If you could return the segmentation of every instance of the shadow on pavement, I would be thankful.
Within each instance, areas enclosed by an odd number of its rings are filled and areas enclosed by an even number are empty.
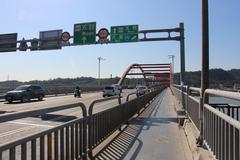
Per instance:
[[[61,115],[55,114],[43,114],[45,115],[41,115],[40,118],[44,121],[48,121],[63,122],[67,122],[75,119],[78,117],[74,116]]]
[[[19,100],[18,102],[17,100],[10,103],[6,101],[4,101],[4,104],[19,104],[32,103],[40,102],[45,101],[44,99],[41,101],[40,101],[36,99],[37,100],[33,99],[35,100],[31,100],[27,102],[22,102]]]
[[[144,125],[151,115],[156,106],[155,102],[148,107],[137,117],[130,121],[130,124],[123,129],[115,138],[98,153],[95,157],[96,160],[123,160],[126,156],[132,147],[136,142],[138,143],[136,148],[135,148],[133,153],[131,154],[131,158],[128,159],[133,160],[135,160],[139,153],[143,145],[143,143],[138,137],[143,129]]]

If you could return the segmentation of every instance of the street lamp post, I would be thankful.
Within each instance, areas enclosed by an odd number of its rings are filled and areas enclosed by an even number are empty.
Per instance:
[[[96,58],[98,59],[98,86],[100,86],[100,64],[102,60],[106,60],[104,58],[100,57]]]
[[[173,81],[170,81],[170,84],[173,83],[174,77],[174,60],[175,56],[173,55],[168,55],[168,58],[171,59],[171,80]]]

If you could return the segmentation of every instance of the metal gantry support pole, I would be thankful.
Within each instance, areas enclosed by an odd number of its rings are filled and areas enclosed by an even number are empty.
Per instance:
[[[204,103],[208,103],[208,97],[205,97],[205,100],[203,101],[204,94],[205,90],[209,87],[209,21],[208,16],[209,18],[208,11],[208,0],[202,0],[202,63],[201,82],[201,90],[199,111],[200,129],[200,135],[197,142],[198,144],[198,145],[202,146],[203,144],[204,123],[203,121],[204,111]]]
[[[184,31],[184,23],[180,23],[179,25],[180,31],[180,63],[181,67],[180,65],[181,69],[180,78],[180,83],[181,85],[185,85],[185,44],[184,40],[185,42]]]
[[[184,40],[185,42],[184,31],[184,23],[180,23],[179,25],[180,31],[180,66],[181,64],[180,68],[181,72],[180,73],[180,82],[182,94],[182,103],[184,110],[186,107],[185,100],[185,96],[183,91],[183,87],[185,84],[185,44]]]

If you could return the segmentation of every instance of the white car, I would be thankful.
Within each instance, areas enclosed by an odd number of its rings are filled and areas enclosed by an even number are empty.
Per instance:
[[[108,96],[113,96],[120,95],[120,91],[119,88],[114,85],[110,85],[112,86],[106,86],[103,91],[103,97]]]
[[[136,89],[136,95],[139,96],[143,95],[147,93],[148,93],[148,87],[143,85],[139,85],[141,86],[137,86]]]
[[[122,92],[122,86],[117,84],[113,84],[112,86],[116,87],[120,92],[121,94]]]

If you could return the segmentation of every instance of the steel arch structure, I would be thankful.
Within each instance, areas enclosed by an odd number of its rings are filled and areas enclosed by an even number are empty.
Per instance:
[[[126,76],[131,75],[142,75],[147,86],[154,85],[166,85],[170,86],[170,85],[172,82],[172,77],[173,79],[172,72],[172,65],[169,63],[165,64],[133,64],[129,66],[123,74],[119,81],[118,80],[118,85],[122,85],[126,77]],[[138,69],[142,72],[140,73],[133,73],[129,72],[133,69]]]

